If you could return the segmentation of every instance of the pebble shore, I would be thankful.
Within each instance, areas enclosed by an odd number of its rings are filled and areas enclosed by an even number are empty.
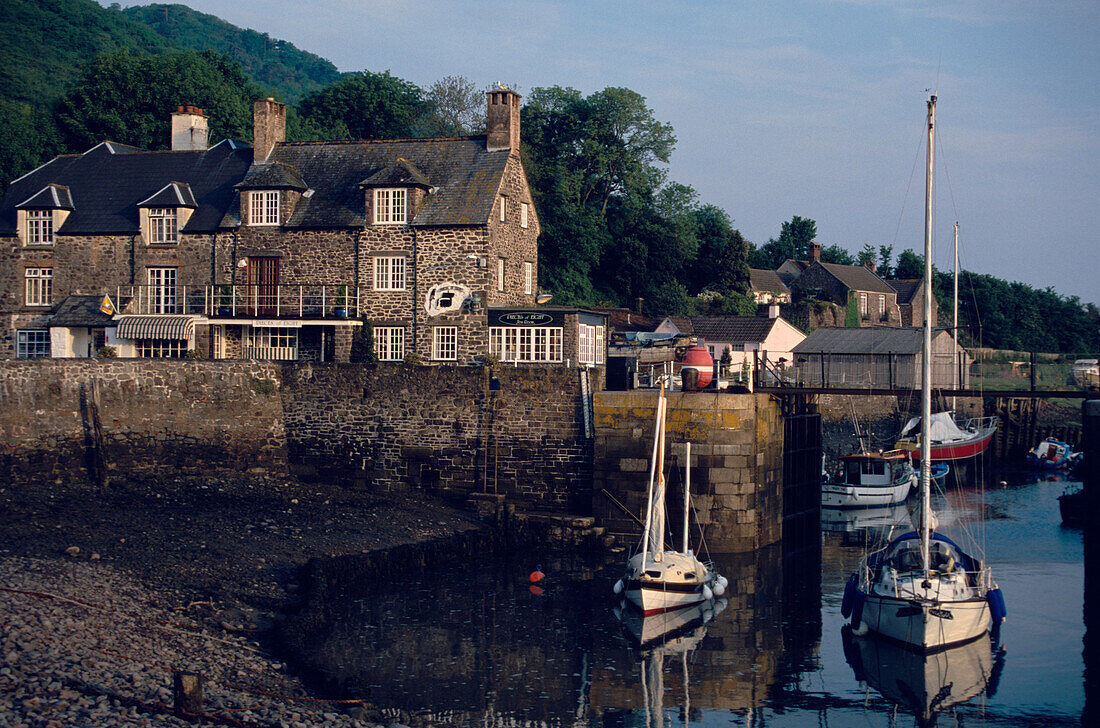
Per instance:
[[[266,655],[258,645],[245,637],[213,632],[201,622],[159,605],[156,596],[104,563],[8,557],[0,560],[0,708],[0,726],[7,728],[102,726],[273,726],[289,728],[385,725],[355,716],[365,708],[358,704],[322,703],[310,698],[281,662]],[[187,720],[173,714],[173,671],[193,672],[203,676],[203,716]]]
[[[163,477],[117,484],[99,492],[79,483],[49,483],[0,486],[0,628],[0,728],[49,728],[139,726],[240,726],[270,728],[342,727],[383,728],[417,720],[380,712],[366,703],[310,694],[300,677],[272,650],[274,630],[299,599],[301,567],[311,559],[371,552],[405,544],[430,542],[481,527],[477,518],[415,493],[375,494],[269,476]],[[184,714],[176,707],[173,680],[176,672],[200,674],[204,684],[201,715]]]

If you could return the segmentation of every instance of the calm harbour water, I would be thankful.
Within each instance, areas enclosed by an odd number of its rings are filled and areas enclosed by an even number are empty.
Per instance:
[[[783,556],[775,548],[750,558],[714,557],[732,587],[715,615],[684,614],[642,622],[630,611],[623,618],[610,587],[621,573],[622,559],[598,563],[514,555],[466,570],[451,567],[410,582],[395,581],[366,591],[351,585],[325,605],[326,620],[310,638],[315,650],[301,657],[319,694],[366,699],[396,718],[423,715],[440,724],[468,725],[739,726],[1079,725],[1085,701],[1083,652],[1083,532],[1061,526],[1057,498],[1068,483],[1026,471],[989,469],[981,478],[992,484],[984,490],[964,483],[935,500],[942,531],[954,537],[967,527],[979,539],[1007,600],[1009,615],[996,646],[984,639],[927,661],[891,647],[846,637],[840,610],[843,584],[862,553],[867,533],[856,525],[824,531],[821,551]],[[549,577],[534,589],[526,577],[538,562]],[[665,629],[671,630],[665,643],[637,643]]]

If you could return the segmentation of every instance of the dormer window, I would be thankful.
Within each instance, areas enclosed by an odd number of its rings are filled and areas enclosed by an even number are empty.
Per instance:
[[[179,182],[171,182],[138,204],[141,230],[147,245],[176,245],[179,241],[180,230],[186,226],[197,205],[189,185]]]
[[[178,232],[176,210],[172,208],[150,208],[148,213],[150,226],[150,233],[149,240],[150,244],[174,244],[178,242]]]
[[[403,188],[383,188],[374,190],[374,224],[403,224],[407,222],[407,190]]]
[[[249,192],[249,225],[260,226],[276,226],[280,224],[280,205],[279,192],[275,190],[258,190]]]
[[[31,245],[52,245],[54,241],[53,210],[26,210],[26,244]]]

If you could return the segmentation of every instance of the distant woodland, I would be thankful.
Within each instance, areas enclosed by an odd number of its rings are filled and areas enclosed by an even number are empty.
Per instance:
[[[251,142],[251,104],[257,97],[272,96],[288,104],[288,138],[297,140],[421,137],[479,134],[484,132],[485,87],[452,75],[423,88],[381,70],[340,73],[331,62],[284,42],[176,4],[105,8],[92,0],[5,0],[5,22],[0,25],[0,186],[62,153],[80,153],[106,139],[150,149],[167,147],[169,112],[182,103],[202,107],[210,119],[211,139],[231,138]],[[648,314],[750,314],[756,311],[748,290],[748,268],[775,268],[788,258],[805,259],[817,234],[815,221],[797,216],[777,223],[777,236],[754,245],[734,229],[730,213],[702,200],[695,189],[667,178],[667,165],[677,142],[672,126],[655,118],[642,95],[627,88],[608,88],[586,95],[570,87],[523,89],[523,156],[541,223],[540,284],[559,303],[641,307]],[[1100,351],[1100,310],[1075,298],[968,271],[960,279],[960,335],[965,343],[997,348],[1071,353]],[[822,256],[827,262],[863,264],[873,260],[883,278],[919,278],[924,263],[914,251],[867,244],[855,255],[839,244],[824,242]],[[936,271],[934,287],[941,311],[951,310],[951,276]]]

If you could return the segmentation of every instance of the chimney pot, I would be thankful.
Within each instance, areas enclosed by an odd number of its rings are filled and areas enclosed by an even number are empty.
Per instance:
[[[520,121],[519,94],[498,83],[498,88],[487,92],[487,151],[493,151],[507,149],[518,153],[520,144]]]
[[[208,121],[201,109],[191,105],[179,105],[175,112],[171,114],[170,148],[174,151],[189,150],[204,150],[208,148]]]

